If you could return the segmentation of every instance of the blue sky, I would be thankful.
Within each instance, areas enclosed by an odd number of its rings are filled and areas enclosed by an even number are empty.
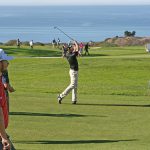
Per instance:
[[[0,3],[0,5],[147,5],[149,4],[150,6],[150,0],[2,0]]]

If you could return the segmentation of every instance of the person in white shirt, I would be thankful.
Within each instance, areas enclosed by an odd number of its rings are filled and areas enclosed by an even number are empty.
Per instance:
[[[32,39],[29,43],[31,49],[33,49],[33,41]]]

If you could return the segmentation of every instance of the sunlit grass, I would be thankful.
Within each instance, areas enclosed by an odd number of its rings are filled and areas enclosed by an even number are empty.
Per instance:
[[[56,98],[58,93],[62,92],[69,83],[69,66],[66,60],[62,58],[46,58],[17,58],[10,62],[9,71],[11,83],[17,91],[10,96],[11,101],[10,124],[8,130],[16,149],[27,150],[47,150],[51,149],[56,150],[105,150],[144,150],[148,149],[150,145],[149,128],[150,124],[149,117],[150,110],[149,109],[150,104],[149,99],[150,89],[149,91],[150,67],[149,58],[142,47],[132,47],[116,49],[114,48],[103,48],[95,49],[91,48],[90,52],[92,56],[99,56],[97,57],[83,57],[79,58],[79,76],[78,99],[78,105],[71,105],[71,95],[65,98],[61,105],[58,104]],[[17,52],[13,54],[16,56],[30,56],[30,53],[22,53],[20,48],[20,54]],[[40,56],[46,56],[47,54],[43,50],[48,48],[38,48],[41,52]],[[11,53],[12,48],[5,47],[6,51]],[[107,56],[101,56],[102,53],[106,54]],[[139,57],[130,57],[134,55]],[[33,56],[37,56],[35,52]],[[59,55],[53,55],[56,56],[60,56],[61,52]],[[53,50],[57,52],[59,50]],[[127,56],[123,58],[126,54]]]

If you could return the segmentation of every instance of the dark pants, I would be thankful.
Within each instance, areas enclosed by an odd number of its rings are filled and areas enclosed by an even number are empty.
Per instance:
[[[85,54],[86,56],[86,52],[89,56],[89,52],[88,49],[85,49]]]

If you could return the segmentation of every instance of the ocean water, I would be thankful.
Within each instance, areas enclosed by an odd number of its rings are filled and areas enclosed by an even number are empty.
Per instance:
[[[107,38],[117,36],[123,36],[125,30],[132,31],[136,31],[136,36],[150,36],[150,6],[24,6],[0,6],[0,42],[5,42],[11,39],[15,39],[19,38],[21,41],[25,41],[34,40],[34,42],[50,42],[54,39],[60,38],[61,42],[68,42],[69,38],[59,31],[54,29],[54,25],[58,27],[70,36],[75,39],[79,41],[101,41]]]

